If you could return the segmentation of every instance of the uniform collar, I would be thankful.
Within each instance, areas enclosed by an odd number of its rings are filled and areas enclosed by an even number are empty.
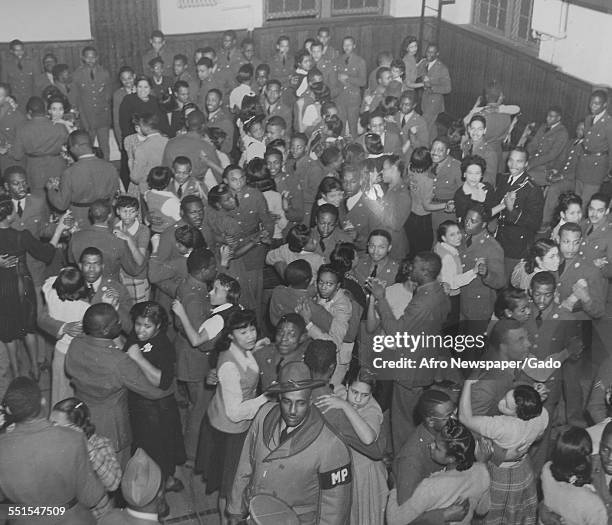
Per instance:
[[[158,519],[158,515],[155,513],[151,513],[141,512],[134,510],[130,508],[126,508],[126,512],[133,517],[147,521],[150,521],[155,523],[159,523]]]

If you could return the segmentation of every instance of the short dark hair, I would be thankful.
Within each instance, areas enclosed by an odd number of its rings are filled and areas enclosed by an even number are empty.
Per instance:
[[[81,253],[79,257],[79,263],[83,262],[85,257],[90,256],[95,256],[100,258],[101,262],[105,261],[104,260],[102,251],[95,247],[91,246],[86,248],[81,252]]]
[[[165,35],[164,34],[161,30],[157,29],[154,30],[153,29],[150,35],[150,39],[156,38],[160,38],[165,39]]]
[[[504,313],[506,309],[511,311],[516,308],[521,300],[528,300],[527,293],[523,290],[510,285],[497,292],[496,300],[494,306],[494,313],[498,319],[502,319],[506,318]]]
[[[299,224],[294,226],[288,231],[286,239],[290,251],[296,253],[300,253],[306,245],[308,241],[311,237],[311,232],[309,227],[303,224]]]
[[[452,401],[451,397],[444,391],[436,389],[427,389],[422,393],[417,402],[415,412],[423,422],[432,412],[434,408],[445,403],[453,402]]]
[[[287,124],[285,120],[281,116],[275,115],[269,118],[266,125],[267,126],[278,126],[285,130],[287,129]]]
[[[160,331],[165,331],[168,325],[168,315],[165,309],[158,303],[154,301],[145,301],[135,304],[130,311],[130,315],[133,323],[135,323],[136,319],[140,317],[148,319],[154,324],[160,327]]]
[[[470,120],[468,126],[472,124],[474,122],[481,122],[486,129],[486,123],[487,125],[486,119],[484,116],[477,114],[479,115],[474,115]]]
[[[84,57],[86,53],[90,52],[94,52],[96,55],[97,57],[98,53],[97,50],[94,46],[88,45],[90,46],[85,46],[82,50],[82,51],[81,55]]]
[[[311,374],[319,376],[326,374],[335,363],[337,350],[336,344],[333,341],[317,339],[313,339],[308,345],[304,354],[304,363],[309,367]]]
[[[524,421],[530,420],[538,416],[542,413],[543,405],[540,395],[532,386],[526,385],[518,385],[513,389],[513,393],[516,404],[516,413],[518,418]]]
[[[185,212],[188,205],[196,203],[201,205],[204,206],[200,197],[196,195],[188,195],[182,198],[180,206],[182,211]]]
[[[8,423],[19,423],[40,415],[41,409],[42,393],[37,383],[28,377],[17,377],[11,381],[6,391],[2,404],[7,413]]]
[[[582,235],[582,231],[579,225],[574,223],[568,222],[567,222],[560,227],[558,232],[559,238],[560,238],[563,233],[566,232],[578,233],[581,237]]]
[[[368,242],[370,241],[372,237],[377,236],[384,237],[391,245],[392,241],[392,237],[390,233],[386,230],[382,229],[374,229],[369,233],[368,238]]]
[[[354,261],[357,256],[357,251],[355,245],[348,242],[343,242],[341,243],[337,243],[334,249],[330,255],[330,264],[335,267],[344,275],[351,270]]]
[[[317,279],[321,279],[320,278],[322,274],[327,273],[333,274],[336,278],[338,283],[342,283],[343,278],[343,274],[338,267],[331,264],[324,264],[319,267],[317,274]]]
[[[90,219],[93,224],[102,222],[107,221],[110,216],[112,212],[112,208],[110,202],[104,199],[98,199],[91,204],[88,214]]]
[[[610,196],[607,194],[600,192],[596,192],[598,193],[593,194],[589,200],[587,206],[589,206],[590,205],[592,201],[597,200],[604,203],[605,204],[605,208],[608,209],[610,205]]]
[[[536,272],[533,276],[530,283],[530,287],[532,290],[537,286],[551,286],[555,289],[556,283],[555,277],[552,272],[546,271]]]
[[[61,301],[74,301],[87,298],[88,294],[88,290],[82,273],[77,267],[69,266],[61,269],[52,286]]]
[[[570,483],[578,487],[590,484],[592,480],[591,476],[592,466],[590,459],[593,449],[592,440],[587,430],[573,425],[558,436],[553,450],[551,456],[551,473],[556,481]],[[608,434],[612,431],[612,423],[608,423],[604,429],[602,436],[603,442],[603,435]]]
[[[188,249],[206,248],[206,243],[200,230],[190,225],[183,225],[175,229],[174,233],[175,241]]]
[[[181,53],[177,54],[175,54],[173,58],[173,61],[181,61],[185,64],[188,64],[188,59],[186,55]]]
[[[302,316],[296,313],[293,312],[286,314],[281,317],[276,325],[276,331],[285,324],[290,323],[294,325],[300,331],[300,335],[306,331],[306,324]]]
[[[524,325],[523,323],[514,319],[509,319],[505,318],[499,320],[495,325],[489,337],[489,344],[491,348],[499,349],[501,344],[504,343],[509,332],[514,330],[523,329]]]
[[[16,47],[18,46],[22,46],[25,47],[23,42],[21,40],[17,39],[13,39],[13,40],[9,42],[9,49],[12,50]]]
[[[437,230],[437,238],[439,242],[443,242],[442,238],[447,234],[448,229],[452,227],[453,226],[459,227],[459,226],[456,221],[451,220],[447,220],[442,222],[439,226]]]
[[[148,61],[148,65],[151,69],[152,68],[158,63],[162,65],[164,64],[164,62],[162,58],[158,56],[157,56]]]
[[[156,166],[150,170],[147,179],[148,186],[152,189],[159,190],[163,190],[168,187],[171,181],[173,176],[172,171],[168,168],[164,166]]]
[[[469,469],[475,463],[475,440],[470,430],[457,420],[451,418],[446,423],[440,432],[440,437],[446,442],[447,455],[451,456],[455,459],[457,471],[464,471]]]
[[[337,220],[339,216],[339,212],[337,208],[333,205],[328,203],[325,203],[318,207],[316,214],[316,218],[318,218],[322,215],[324,214],[328,214],[333,215],[336,219]]]
[[[216,282],[218,280],[222,287],[226,288],[227,292],[227,301],[234,305],[238,305],[241,292],[241,287],[237,280],[230,276],[224,273],[219,273],[215,278]]]
[[[199,248],[193,250],[189,255],[187,259],[187,272],[191,275],[202,270],[210,267],[216,261],[213,252],[206,248]]]
[[[207,199],[209,205],[214,209],[220,209],[221,198],[226,195],[230,193],[231,191],[228,185],[224,183],[219,184],[210,189]]]
[[[421,261],[425,263],[426,272],[430,278],[434,279],[437,278],[441,270],[442,264],[440,256],[436,253],[429,251],[423,251],[415,254],[415,261],[417,258]]]
[[[197,66],[204,66],[208,68],[208,69],[212,69],[214,65],[212,60],[209,58],[205,56],[203,56],[203,57],[199,59],[196,65]]]
[[[310,282],[312,281],[313,273],[311,265],[305,259],[297,259],[286,266],[284,277],[287,285],[294,288],[297,287],[307,287]]]
[[[598,97],[598,98],[602,99],[603,103],[607,103],[608,101],[608,95],[607,91],[600,89],[599,89],[592,92],[590,98]]]
[[[192,165],[191,160],[186,156],[182,156],[182,155],[174,158],[174,159],[172,163],[173,168],[176,165],[185,165],[190,167],[191,169]]]
[[[46,111],[45,103],[41,97],[30,97],[26,104],[26,111],[34,115],[44,115]]]

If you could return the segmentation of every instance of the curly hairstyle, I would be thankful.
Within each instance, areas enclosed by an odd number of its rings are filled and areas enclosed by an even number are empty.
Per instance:
[[[576,486],[580,487],[591,483],[591,461],[590,457],[593,451],[592,441],[588,433],[585,429],[577,427],[571,427],[558,436],[551,457],[552,462],[550,467],[551,473],[557,481],[570,483]]]
[[[135,304],[130,311],[131,320],[135,323],[136,319],[140,317],[148,319],[154,324],[160,327],[160,331],[164,332],[168,325],[168,315],[165,309],[158,303],[154,301],[145,301]]]
[[[445,441],[447,449],[447,455],[453,457],[456,462],[456,471],[462,471],[467,470],[472,467],[475,461],[475,440],[471,432],[461,423],[451,417],[441,430],[440,433],[441,438]]]
[[[556,243],[550,239],[544,238],[540,238],[533,242],[529,248],[525,263],[525,270],[529,275],[536,269],[537,263],[536,258],[542,258],[552,249],[557,247]]]
[[[57,403],[53,406],[52,411],[61,412],[66,414],[68,421],[72,424],[82,429],[87,438],[91,437],[95,432],[95,426],[91,421],[91,416],[89,408],[84,402],[79,399],[74,397],[69,397]]]

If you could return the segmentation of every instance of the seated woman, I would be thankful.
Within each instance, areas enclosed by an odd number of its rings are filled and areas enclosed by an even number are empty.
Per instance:
[[[401,505],[398,505],[396,488],[390,492],[386,513],[387,525],[408,525],[425,512],[436,509],[444,509],[454,504],[459,500],[468,501],[468,511],[463,520],[454,523],[466,525],[470,524],[474,515],[485,515],[490,507],[489,491],[490,479],[486,466],[475,459],[475,440],[470,431],[462,424],[453,419],[449,419],[440,432],[439,437],[430,451],[432,460],[443,466],[444,470],[433,474],[419,484],[410,498]]]
[[[499,204],[495,202],[494,189],[491,184],[482,181],[486,168],[486,161],[481,157],[477,155],[469,155],[462,160],[461,165],[461,172],[464,183],[456,192],[454,196],[455,214],[460,224],[466,212],[470,205],[475,203],[482,204],[486,210],[490,212],[490,216],[494,216],[502,210]]]
[[[537,240],[531,245],[526,259],[519,262],[515,267],[511,276],[511,282],[512,286],[525,290],[529,289],[531,280],[534,274],[542,271],[557,272],[560,262],[560,258],[558,245],[552,240],[543,238]]]
[[[576,427],[570,427],[558,436],[552,456],[550,461],[544,465],[541,476],[543,496],[543,503],[548,511],[552,511],[561,519],[563,523],[585,525],[607,525],[608,519],[605,504],[592,486],[592,471],[591,456],[593,449],[590,437],[586,430]]]

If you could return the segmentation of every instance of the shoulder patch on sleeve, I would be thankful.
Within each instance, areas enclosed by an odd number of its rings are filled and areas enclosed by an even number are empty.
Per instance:
[[[348,484],[352,482],[352,477],[351,462],[345,465],[333,470],[321,473],[319,473],[319,482],[322,489],[325,490],[333,489],[337,486]]]

